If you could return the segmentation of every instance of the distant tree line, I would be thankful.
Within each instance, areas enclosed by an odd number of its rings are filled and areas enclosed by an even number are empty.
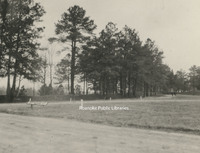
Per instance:
[[[200,90],[200,66],[199,66],[194,65],[189,68],[189,72],[186,73],[185,71],[181,70],[177,71],[175,74],[171,74],[170,79],[174,81],[171,82],[172,85],[173,83],[173,87],[176,91],[181,92],[190,92],[191,94],[195,94],[196,91]]]

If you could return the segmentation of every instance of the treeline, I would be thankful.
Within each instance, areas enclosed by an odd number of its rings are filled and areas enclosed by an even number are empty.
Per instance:
[[[8,101],[11,101],[20,94],[20,85],[22,79],[26,79],[35,81],[38,79],[41,60],[37,51],[39,47],[37,40],[40,36],[40,34],[43,30],[43,27],[38,27],[34,24],[41,21],[40,19],[43,15],[45,13],[43,8],[37,3],[35,3],[31,0],[1,0],[0,3],[0,77],[7,77],[7,90],[6,92]]]
[[[175,91],[182,92],[188,92],[195,95],[196,91],[200,90],[200,66],[193,65],[193,66],[189,68],[189,72],[186,72],[182,70],[177,71],[175,74],[171,74],[169,78],[170,78],[171,82],[171,84],[174,86],[172,87]]]
[[[40,95],[53,94],[55,90],[53,88],[53,79],[56,79],[60,90],[55,93],[64,94],[62,83],[67,81],[67,86],[69,93],[73,95],[77,93],[82,94],[80,85],[75,85],[75,82],[84,82],[83,90],[83,94],[87,94],[88,89],[93,90],[95,94],[99,94],[104,96],[113,95],[119,95],[128,97],[137,96],[148,96],[155,95],[159,92],[184,91],[189,91],[193,89],[200,88],[200,85],[196,82],[200,81],[199,73],[199,68],[194,68],[195,70],[191,71],[189,79],[185,79],[180,72],[174,73],[167,65],[163,63],[163,53],[155,43],[154,41],[149,38],[144,42],[142,42],[137,31],[127,26],[120,30],[117,28],[116,24],[109,22],[103,30],[97,35],[93,34],[96,26],[93,20],[86,16],[86,12],[82,7],[75,5],[62,14],[61,19],[56,24],[55,35],[58,37],[52,37],[48,39],[51,44],[55,42],[63,43],[71,47],[64,57],[56,66],[56,71],[53,78],[53,54],[49,52],[51,58],[48,62],[46,54],[43,59],[39,56],[38,49],[46,51],[46,48],[41,49],[38,41],[41,32],[43,32],[44,27],[35,26],[37,22],[41,22],[41,18],[45,12],[42,6],[32,0],[19,0],[15,1],[9,0],[0,0],[0,77],[7,77],[7,85],[6,92],[8,101],[11,101],[20,94],[20,88],[22,79],[32,80],[34,82],[39,81],[43,84],[39,91]],[[50,74],[50,83],[48,86],[46,80],[48,67]]]
[[[56,26],[56,34],[59,36],[57,40],[64,43],[71,42],[71,54],[66,55],[57,66],[57,78],[60,83],[68,80],[68,84],[70,84],[72,94],[74,94],[74,82],[75,74],[81,76],[81,79],[84,83],[84,88],[88,88],[88,84],[94,90],[95,94],[107,95],[114,94],[120,94],[123,96],[145,96],[156,95],[157,92],[168,91],[170,88],[168,81],[168,76],[171,71],[169,67],[163,63],[163,52],[159,50],[154,41],[148,38],[144,43],[140,40],[139,36],[136,30],[126,26],[122,30],[118,30],[116,24],[109,22],[97,37],[94,35],[93,31],[96,27],[93,20],[90,20],[89,17],[85,16],[85,10],[78,6],[74,6],[62,15],[61,19]],[[83,90],[87,92],[87,89]]]
[[[84,9],[76,5],[69,8],[67,12],[63,13],[60,21],[56,25],[56,34],[59,37],[52,39],[65,43],[71,42],[71,53],[66,55],[56,66],[56,78],[59,83],[66,81],[68,85],[68,91],[71,87],[71,94],[75,94],[74,83],[75,76],[81,76],[80,79],[83,83],[84,81],[83,92],[86,95],[88,88],[93,89],[95,94],[108,95],[112,94],[130,97],[135,96],[143,96],[143,97],[155,95],[158,93],[185,92],[195,91],[195,90],[200,89],[200,72],[199,67],[193,66],[188,74],[181,70],[174,73],[167,65],[163,63],[163,53],[155,43],[149,38],[144,42],[142,42],[137,31],[127,26],[120,30],[117,28],[116,24],[109,22],[103,30],[97,36],[92,32],[96,27],[93,20],[89,19],[89,17],[85,16],[86,13]]]
[[[79,56],[78,71],[83,74],[82,79],[88,82],[93,84],[93,86],[95,93],[99,93],[104,95],[113,94],[120,94],[124,96],[147,96],[156,95],[157,92],[166,91],[168,90],[167,81],[167,76],[170,72],[170,69],[167,65],[163,64],[163,52],[159,50],[155,43],[151,39],[147,39],[145,43],[143,44],[139,37],[139,36],[135,29],[132,29],[126,26],[119,32],[116,25],[110,22],[107,25],[105,29],[101,31],[99,36],[94,38],[87,42],[87,44],[83,46],[83,51]]]

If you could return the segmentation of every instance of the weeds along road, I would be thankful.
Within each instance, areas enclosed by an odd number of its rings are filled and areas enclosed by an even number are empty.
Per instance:
[[[176,133],[171,133],[156,131],[115,127],[85,123],[69,120],[56,119],[46,118],[32,117],[4,114],[0,113],[0,153],[199,153],[200,149],[200,136],[191,135]]]

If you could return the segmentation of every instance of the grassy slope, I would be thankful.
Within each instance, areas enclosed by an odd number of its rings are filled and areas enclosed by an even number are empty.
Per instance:
[[[120,103],[120,101],[109,103],[109,101],[106,103],[103,102],[99,103],[88,103],[83,106],[124,106],[129,107],[130,111],[87,111],[79,110],[79,104],[77,103],[72,104],[62,103],[51,103],[45,107],[39,106],[35,106],[33,110],[28,105],[24,104],[4,104],[0,105],[0,112],[7,113],[25,115],[46,117],[59,118],[69,119],[73,119],[81,121],[88,122],[103,124],[115,126],[132,127],[155,129],[186,132],[198,134],[200,135],[200,101],[200,97],[177,96],[176,98],[166,100],[164,99],[151,99],[151,101],[141,102],[142,101],[134,102],[127,102],[123,100]],[[184,101],[175,101],[178,99]]]

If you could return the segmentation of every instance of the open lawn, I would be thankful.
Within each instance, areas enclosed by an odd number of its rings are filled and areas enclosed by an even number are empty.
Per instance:
[[[200,96],[192,96],[178,95],[175,97],[168,96],[153,98],[149,98],[140,100],[138,99],[111,100],[103,101],[84,101],[84,107],[97,107],[102,108],[104,106],[108,108],[115,107],[126,107],[130,110],[79,110],[80,101],[72,102],[51,102],[46,106],[42,106],[36,105],[32,110],[29,105],[24,104],[26,103],[14,104],[0,104],[0,112],[3,113],[15,114],[29,116],[34,116],[54,118],[71,119],[86,122],[102,124],[114,126],[125,127],[132,127],[162,130],[181,132],[185,132],[200,135]]]

